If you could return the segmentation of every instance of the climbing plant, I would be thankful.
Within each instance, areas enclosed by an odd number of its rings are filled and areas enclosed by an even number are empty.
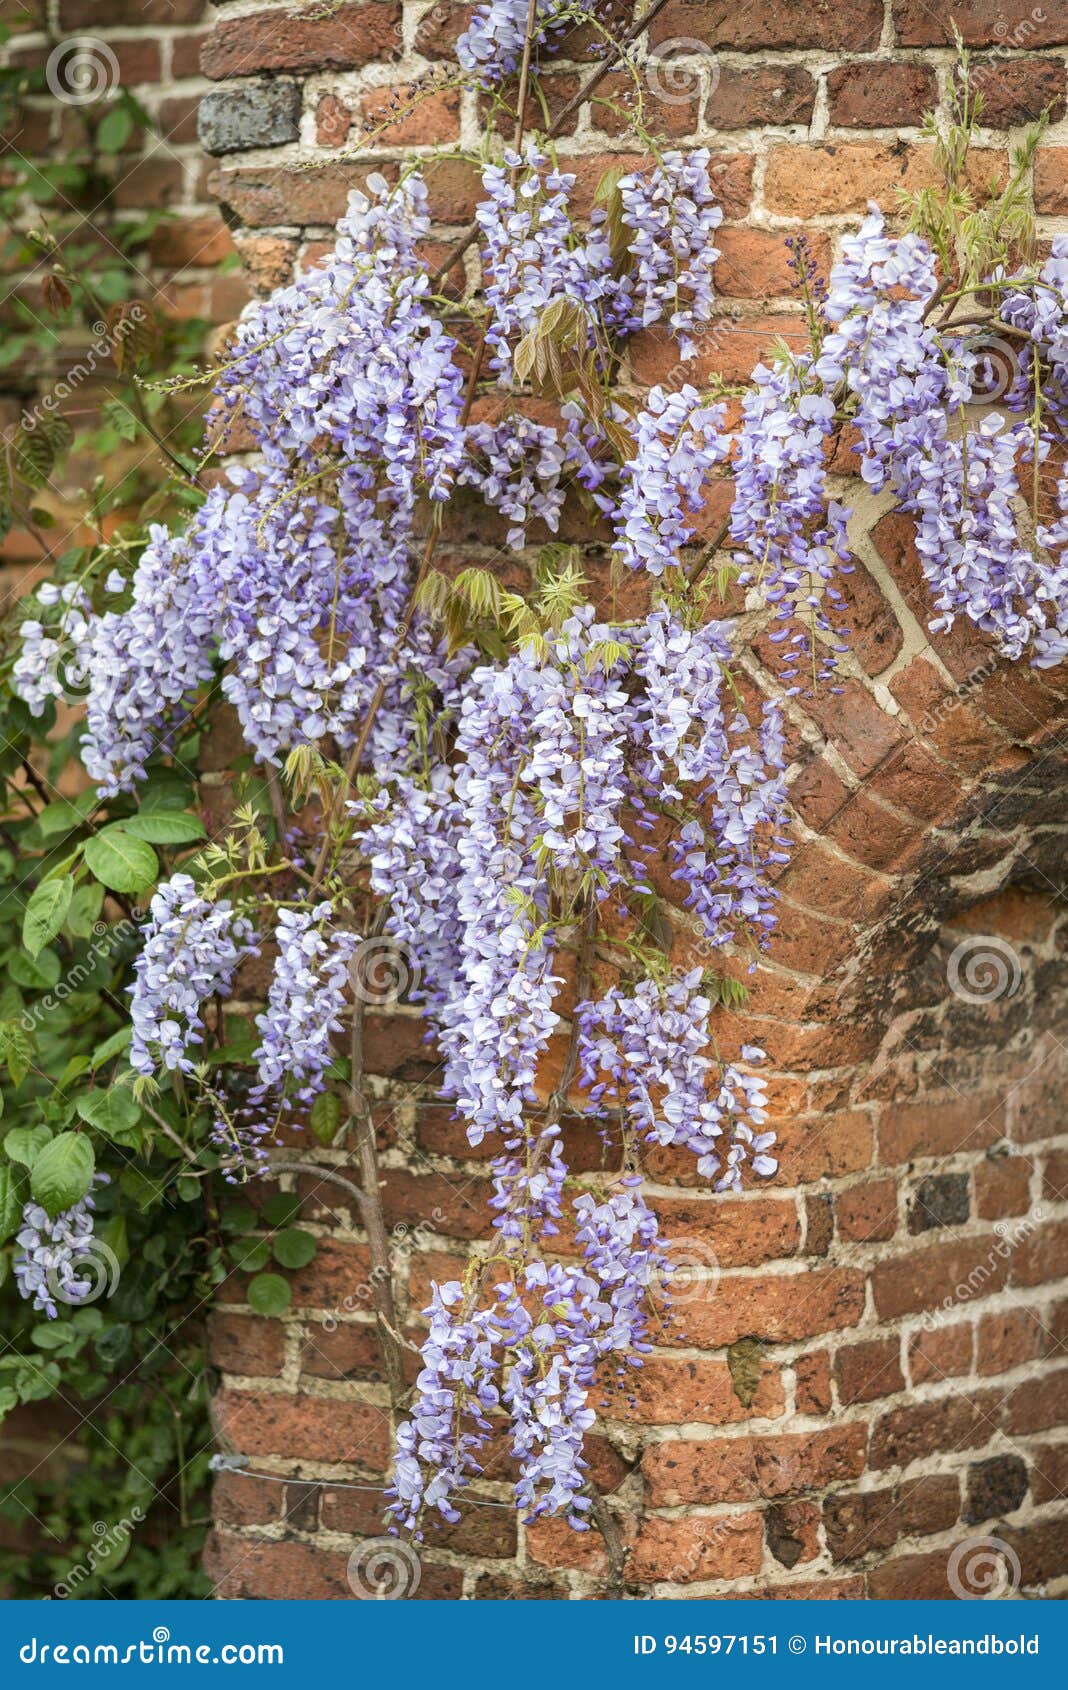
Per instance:
[[[470,234],[430,273],[427,192],[416,166],[353,194],[330,259],[246,312],[215,372],[210,439],[240,427],[256,451],[202,493],[188,522],[152,525],[142,546],[95,545],[64,557],[25,611],[10,665],[11,709],[40,746],[72,703],[85,791],[36,815],[16,980],[3,1035],[17,1089],[3,1144],[3,1226],[33,1345],[102,1313],[89,1267],[113,1252],[125,1293],[131,1226],[151,1229],[161,1274],[170,1260],[159,1206],[189,1202],[198,1218],[180,1256],[210,1281],[243,1264],[254,1310],[281,1314],[315,1240],[285,1215],[228,1203],[225,1189],[304,1168],[279,1137],[354,1144],[356,1169],[343,1178],[370,1247],[374,1309],[397,1432],[386,1510],[396,1530],[419,1534],[435,1511],[453,1520],[499,1431],[516,1461],[516,1507],[619,1539],[582,1454],[602,1394],[622,1392],[670,1307],[670,1264],[641,1180],[646,1145],[680,1147],[716,1192],[775,1175],[758,1048],[718,1049],[716,1007],[741,1001],[746,970],[775,938],[775,874],[788,855],[784,711],[792,694],[838,686],[851,661],[841,578],[851,569],[850,508],[829,464],[845,441],[863,481],[913,517],[936,630],[969,619],[1003,656],[1045,666],[1062,660],[1068,635],[1068,478],[1058,468],[1068,394],[1068,242],[1038,256],[1025,196],[1034,141],[1018,149],[1007,184],[973,200],[964,165],[978,110],[964,70],[950,122],[937,131],[942,186],[862,223],[826,278],[798,239],[791,260],[809,344],[757,368],[742,391],[702,385],[702,346],[714,320],[717,205],[706,150],[664,151],[637,96],[625,109],[648,163],[606,175],[585,217],[552,145],[570,109],[549,122],[538,98],[537,65],[587,7],[548,0],[493,0],[459,40],[459,63],[489,94],[480,205]],[[440,1079],[472,1146],[490,1143],[495,1230],[460,1280],[434,1285],[417,1382],[408,1384],[363,1056],[365,1016],[383,943],[394,946],[441,1057]],[[111,959],[99,1044],[57,1067],[38,1017],[102,922]],[[195,792],[200,735],[220,703],[234,714],[244,745],[230,817],[208,837]],[[450,565],[446,505],[461,487],[496,513],[523,590],[478,564]],[[622,1172],[575,1172],[564,1149],[564,1114],[581,1113],[620,1136]],[[679,379],[642,394],[625,378],[630,337],[657,324],[676,345]],[[580,550],[554,537],[570,496],[608,530],[611,579],[587,579]],[[591,98],[610,67],[632,72],[638,29],[606,49],[577,99]],[[269,968],[263,1006],[251,1021],[235,1012],[254,957]],[[474,244],[480,279],[457,301],[443,281]],[[706,507],[726,483],[729,515],[716,529]],[[723,616],[726,589],[744,593],[741,617]],[[763,630],[776,657],[765,668],[753,652]],[[60,1076],[42,1100],[33,1069]]]

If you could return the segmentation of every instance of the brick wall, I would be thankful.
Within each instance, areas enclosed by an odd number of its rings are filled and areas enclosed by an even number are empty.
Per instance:
[[[649,1191],[682,1260],[717,1269],[713,1293],[687,1295],[626,1402],[607,1392],[589,1452],[625,1538],[627,1588],[642,1595],[944,1596],[952,1552],[993,1533],[1017,1556],[1023,1588],[1057,1594],[1068,1581],[1064,1517],[1065,1147],[1060,1141],[1068,942],[1063,876],[1068,686],[1062,676],[996,665],[981,639],[927,635],[928,599],[905,521],[862,497],[851,598],[857,637],[845,695],[789,709],[799,850],[782,880],[781,928],[743,1014],[722,1016],[725,1048],[749,1035],[768,1048],[784,1165],[777,1180],[738,1200],[709,1198],[685,1158],[649,1154]],[[805,227],[825,262],[868,201],[929,179],[932,155],[918,122],[952,75],[951,13],[911,0],[773,0],[742,7],[677,2],[658,17],[645,82],[655,124],[711,147],[726,221],[720,235],[722,316],[702,344],[697,375],[743,379],[764,350],[800,328],[787,288],[784,236]],[[183,204],[193,223],[217,199],[255,287],[267,288],[321,254],[350,187],[422,150],[441,244],[470,217],[478,183],[472,165],[432,151],[477,138],[477,95],[432,87],[469,8],[388,0],[303,8],[223,0],[200,30],[194,4],[144,26],[140,0],[101,0],[92,23],[110,38],[163,39],[171,68],[202,37],[200,134],[214,164],[183,152]],[[214,1322],[220,1443],[281,1483],[230,1473],[218,1476],[209,1568],[222,1596],[349,1596],[348,1555],[381,1528],[379,1500],[391,1430],[373,1343],[364,1241],[336,1188],[308,1181],[306,1216],[324,1240],[284,1322],[256,1319],[235,1295]],[[434,1095],[434,1066],[412,1012],[369,1018],[386,1209],[402,1268],[401,1307],[414,1334],[431,1275],[453,1271],[486,1227],[486,1171]],[[1004,172],[1013,130],[1050,104],[1054,123],[1035,167],[1035,200],[1046,237],[1068,217],[1063,9],[1008,0],[959,0],[954,14],[975,55],[991,123],[975,163],[979,177]],[[594,1596],[608,1588],[602,1541],[549,1523],[524,1529],[507,1507],[507,1460],[495,1461],[460,1525],[427,1533],[418,1594],[428,1597]],[[624,113],[584,108],[559,148],[590,197],[606,165],[630,154]],[[501,562],[500,540],[481,509],[455,499],[448,509],[452,560]],[[592,53],[580,32],[544,81],[550,107],[569,99]],[[675,359],[656,332],[637,338],[627,376],[637,387],[666,375]],[[596,582],[607,582],[603,539],[577,507],[563,522]],[[220,720],[205,793],[222,805],[234,745]],[[613,1153],[574,1122],[571,1166],[591,1168]],[[746,668],[759,686],[767,647],[755,633]],[[692,960],[695,942],[680,920],[675,959]],[[968,970],[984,948],[996,972]],[[345,1148],[316,1158],[344,1168]]]

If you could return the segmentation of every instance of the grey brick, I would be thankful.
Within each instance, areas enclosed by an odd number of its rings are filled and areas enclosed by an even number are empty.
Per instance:
[[[280,145],[298,139],[301,96],[299,84],[291,79],[279,79],[270,82],[248,83],[238,88],[208,92],[201,102],[198,114],[198,128],[200,143],[208,153],[221,154]]]

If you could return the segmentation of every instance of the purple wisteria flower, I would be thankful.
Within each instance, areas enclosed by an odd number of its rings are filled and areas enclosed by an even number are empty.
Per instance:
[[[190,1073],[194,1065],[188,1047],[202,1043],[204,1030],[201,1008],[214,995],[228,996],[240,962],[259,952],[255,932],[249,919],[236,913],[227,899],[213,904],[201,896],[189,874],[177,873],[159,887],[151,900],[143,947],[134,965],[135,980],[130,989],[132,1032],[129,1063],[140,1074],[151,1075],[159,1067]]]

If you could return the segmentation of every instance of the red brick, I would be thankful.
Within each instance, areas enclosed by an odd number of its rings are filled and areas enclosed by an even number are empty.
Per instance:
[[[893,1236],[897,1226],[897,1188],[891,1180],[879,1180],[860,1184],[837,1194],[835,1198],[836,1225],[839,1235],[846,1240],[864,1243],[887,1240]]]
[[[960,1509],[959,1479],[947,1476],[923,1478],[890,1489],[832,1496],[824,1503],[824,1519],[828,1545],[835,1562],[854,1560],[891,1548],[902,1538],[929,1535],[949,1529],[957,1522]]]
[[[900,1345],[896,1336],[883,1339],[874,1339],[840,1349],[835,1357],[835,1375],[841,1402],[846,1406],[872,1401],[903,1389],[905,1382],[900,1363]]]
[[[1030,1433],[1058,1427],[1063,1424],[1065,1393],[1068,1388],[1068,1368],[1039,1377],[1035,1377],[1013,1390],[1005,1406],[1004,1419],[1005,1429],[1008,1434]]]
[[[980,1218],[993,1220],[1025,1214],[1029,1206],[1029,1188],[1033,1165],[1026,1158],[996,1156],[982,1160],[975,1169],[976,1210]]]
[[[831,122],[833,126],[867,128],[917,125],[927,111],[933,109],[937,101],[937,87],[934,69],[917,64],[876,62],[845,63],[831,70],[827,78]]]
[[[688,1422],[715,1425],[729,1424],[753,1418],[776,1418],[784,1412],[784,1397],[780,1372],[769,1363],[763,1363],[756,1393],[748,1407],[739,1402],[726,1362],[704,1358],[687,1359],[659,1352],[647,1357],[641,1369],[631,1372],[621,1387],[616,1387],[614,1369],[592,1394],[591,1402],[609,1418],[632,1419],[642,1424],[670,1424]],[[696,1305],[686,1304],[687,1327]]]
[[[790,293],[791,272],[787,268],[790,253],[781,232],[726,226],[717,231],[716,242],[721,255],[716,268],[717,292],[725,297],[762,299]],[[817,235],[813,238],[814,254],[825,270],[829,265],[829,244],[824,237]]]
[[[872,1273],[871,1282],[876,1311],[880,1319],[892,1319],[901,1315],[989,1296],[1004,1286],[1008,1271],[1007,1251],[1003,1240],[994,1233],[981,1237],[933,1245],[876,1265]]]
[[[690,1341],[708,1347],[732,1343],[742,1337],[751,1336],[775,1342],[798,1341],[826,1332],[855,1325],[864,1311],[864,1277],[856,1269],[819,1269],[800,1275],[763,1275],[756,1277],[726,1277],[720,1280],[716,1297],[708,1304],[687,1304],[686,1325]]]
[[[358,68],[400,51],[401,6],[384,0],[371,0],[365,5],[344,5],[330,16],[315,18],[288,13],[283,19],[276,10],[218,21],[202,52],[201,67],[205,76],[220,79],[268,72]]]
[[[975,47],[1017,45],[1032,47],[1063,45],[1063,22],[1054,6],[1047,11],[1031,5],[1031,0],[956,0],[952,16],[931,10],[924,0],[893,0],[893,17],[898,40],[905,46],[951,46],[954,39],[954,25],[958,29],[965,45]]]
[[[263,1483],[235,1472],[221,1472],[214,1475],[211,1493],[211,1506],[213,1519],[218,1525],[249,1526],[272,1524],[279,1519],[284,1493],[284,1487],[270,1483]]]
[[[682,1519],[647,1518],[641,1524],[627,1564],[627,1577],[638,1582],[666,1582],[674,1584],[741,1577],[759,1572],[763,1551],[763,1523],[760,1514],[750,1513],[744,1515]]]
[[[364,1469],[383,1470],[389,1455],[389,1426],[387,1413],[373,1404],[331,1398],[224,1390],[215,1397],[214,1408],[219,1435],[237,1450],[250,1456],[279,1455],[295,1460],[303,1459],[351,1464]]]
[[[725,65],[718,66],[714,87],[708,100],[705,115],[705,125],[721,131],[745,128],[756,125],[785,125],[809,122],[814,108],[815,84],[809,72],[799,66],[782,64],[741,69]]]
[[[831,1383],[829,1354],[825,1350],[798,1357],[794,1363],[795,1383],[795,1404],[798,1415],[814,1415],[827,1413],[831,1406]]]
[[[991,1096],[928,1101],[918,1104],[891,1106],[883,1110],[878,1123],[879,1156],[882,1162],[889,1164],[912,1162],[916,1158],[951,1155],[961,1151],[981,1149],[994,1142],[1004,1131],[1004,1102]]]
[[[936,1400],[894,1408],[876,1422],[872,1431],[868,1463],[872,1469],[903,1466],[923,1457],[980,1447],[989,1442],[1001,1423],[1003,1404],[1000,1392],[980,1391],[964,1396],[955,1394]]]
[[[981,123],[984,127],[1006,129],[1033,123],[1048,109],[1051,122],[1057,122],[1065,114],[1065,63],[1059,59],[979,58],[973,60],[970,69],[970,87],[982,95]]]
[[[665,1442],[648,1447],[641,1461],[651,1507],[675,1507],[691,1503],[744,1502],[758,1499],[777,1500],[859,1476],[863,1472],[867,1440],[867,1427],[860,1423],[809,1433],[761,1437],[718,1438],[700,1442]]]
[[[220,1313],[212,1314],[209,1324],[209,1354],[213,1365],[228,1372],[252,1376],[273,1376],[281,1373],[285,1352],[285,1330],[279,1323],[255,1317]]]
[[[908,1345],[909,1373],[913,1384],[919,1384],[929,1380],[937,1381],[971,1372],[974,1338],[972,1325],[963,1322],[949,1327],[936,1327],[930,1331],[920,1329],[911,1335]]]
[[[888,205],[895,197],[898,189],[913,191],[938,184],[933,152],[929,145],[900,145],[895,143],[850,141],[813,146],[793,144],[774,146],[769,153],[764,193],[766,206],[772,213],[803,218],[828,214],[862,214],[871,199]],[[990,148],[974,150],[969,172],[977,188],[982,189],[991,178],[1005,178],[1005,154]]]
[[[1035,208],[1040,214],[1060,216],[1068,214],[1068,147],[1046,147],[1039,150],[1034,169],[1034,194]]]
[[[880,0],[859,0],[848,8],[835,5],[833,0],[815,0],[801,7],[792,0],[768,0],[753,12],[746,8],[724,9],[710,8],[701,0],[673,0],[654,22],[649,36],[653,45],[682,38],[700,40],[711,46],[763,53],[767,50],[805,48],[873,51],[878,46],[883,16]]]
[[[654,1199],[651,1205],[660,1218],[662,1234],[669,1239],[683,1241],[681,1259],[687,1259],[685,1241],[691,1239],[706,1243],[721,1268],[751,1265],[793,1255],[800,1243],[800,1228],[795,1201],[769,1198],[759,1198],[725,1203],[722,1198],[703,1199],[696,1197],[682,1199]]]
[[[460,94],[458,89],[434,92],[420,91],[417,85],[397,84],[381,90],[372,90],[362,96],[360,106],[364,128],[368,133],[368,143],[395,147],[417,145],[443,145],[459,137]]]
[[[1044,1330],[1037,1313],[1027,1309],[1014,1308],[985,1315],[978,1322],[976,1370],[983,1375],[994,1375],[1008,1371],[1040,1357],[1044,1347]]]

